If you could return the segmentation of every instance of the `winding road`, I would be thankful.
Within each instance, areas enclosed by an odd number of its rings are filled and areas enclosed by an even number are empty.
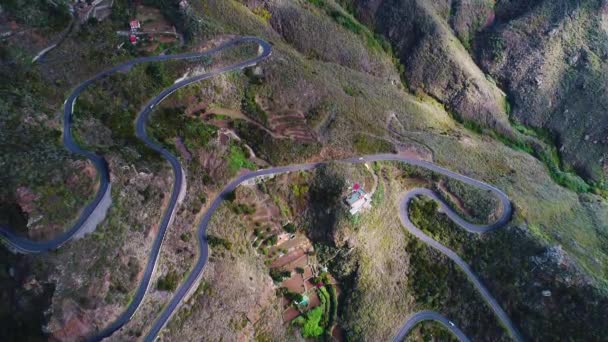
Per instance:
[[[14,250],[25,253],[40,253],[55,249],[67,242],[80,232],[88,219],[98,210],[104,197],[109,195],[109,172],[107,163],[103,157],[79,147],[74,140],[71,130],[75,102],[84,89],[96,81],[114,73],[126,70],[139,63],[173,60],[196,59],[242,43],[256,43],[261,47],[258,55],[248,60],[220,68],[207,73],[176,82],[149,101],[137,117],[136,126],[136,135],[149,147],[161,154],[171,164],[175,179],[170,200],[163,215],[157,236],[155,237],[141,281],[128,307],[117,319],[89,340],[98,341],[110,336],[128,322],[139,307],[148,288],[157,263],[160,250],[167,229],[173,219],[178,204],[185,194],[185,177],[178,159],[160,145],[147,136],[145,128],[150,114],[156,105],[180,88],[225,72],[252,66],[268,57],[271,53],[271,46],[264,40],[253,37],[242,37],[225,43],[204,52],[137,58],[101,72],[77,86],[67,98],[64,105],[63,143],[68,150],[89,159],[95,166],[100,180],[100,185],[93,201],[85,207],[74,224],[63,233],[49,241],[34,241],[14,235],[8,227],[0,227],[0,239]],[[502,205],[502,216],[495,222],[489,225],[476,225],[466,222],[433,192],[427,189],[413,189],[404,196],[400,206],[400,217],[403,224],[409,231],[430,246],[438,250],[456,263],[466,274],[512,337],[521,342],[521,336],[506,314],[466,263],[454,252],[426,235],[414,226],[407,215],[410,199],[421,195],[430,197],[439,202],[442,209],[453,221],[466,230],[479,233],[489,231],[503,226],[510,220],[512,209],[508,197],[500,190],[485,183],[448,170],[426,161],[390,154],[373,155],[346,159],[335,161],[342,163],[362,163],[378,161],[396,161],[422,167],[477,187],[491,191],[499,198]],[[212,216],[226,196],[243,182],[258,176],[314,169],[326,163],[315,163],[284,166],[251,172],[240,176],[225,186],[211,204],[199,223],[197,235],[200,253],[195,265],[184,282],[180,286],[151,327],[145,340],[153,342],[183,301],[195,288],[202,275],[209,253],[206,237],[206,231]],[[429,312],[422,312],[414,315],[407,321],[397,336],[405,335],[418,321],[432,319],[443,322],[442,315]],[[459,329],[447,327],[464,341],[466,338]]]
[[[428,196],[439,202],[441,209],[457,224],[468,231],[478,233],[487,232],[502,227],[510,220],[512,213],[512,206],[507,196],[501,190],[481,181],[456,173],[426,161],[392,154],[378,154],[368,156],[356,157],[333,161],[333,162],[353,164],[380,161],[395,161],[425,168],[432,171],[477,187],[490,191],[499,198],[502,208],[502,214],[494,223],[487,225],[480,225],[472,224],[464,220],[453,210],[434,192],[425,188],[416,188],[409,191],[403,197],[400,207],[400,218],[406,229],[427,244],[438,250],[456,263],[464,272],[494,312],[501,323],[515,340],[524,341],[514,325],[504,311],[482,283],[473,272],[468,264],[461,259],[456,253],[432,239],[414,226],[408,215],[408,207],[411,200],[418,196]],[[170,302],[163,310],[148,332],[145,341],[154,341],[159,333],[179,307],[183,301],[195,288],[206,264],[209,252],[206,237],[206,231],[213,214],[227,195],[233,191],[242,183],[250,179],[260,176],[290,172],[311,170],[327,164],[323,162],[317,163],[292,165],[255,171],[239,176],[222,189],[203,216],[198,227],[199,257],[194,267],[184,282],[177,290]],[[405,323],[404,328],[408,326],[409,321]]]
[[[403,341],[411,330],[419,323],[425,321],[435,321],[439,323],[454,334],[461,342],[470,342],[467,336],[456,326],[447,318],[433,311],[428,311],[424,310],[416,313],[409,318],[404,326],[400,330],[394,339],[394,342],[399,342]]]

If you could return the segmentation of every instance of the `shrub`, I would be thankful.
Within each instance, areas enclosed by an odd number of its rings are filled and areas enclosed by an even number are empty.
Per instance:
[[[176,289],[179,279],[178,275],[177,274],[174,270],[171,270],[163,277],[158,280],[157,285],[157,289],[161,291],[173,291]]]
[[[283,226],[283,228],[286,232],[291,233],[295,233],[296,231],[296,226],[292,223],[290,222]]]
[[[255,98],[257,90],[257,85],[249,84],[245,90],[243,98],[241,102],[241,107],[243,111],[247,114],[253,119],[263,124],[267,124],[268,119],[268,115],[259,105],[256,101]]]
[[[321,320],[323,313],[323,308],[320,306],[313,309],[306,314],[306,320],[303,325],[301,331],[303,338],[312,338],[320,336],[324,333],[324,329],[319,324]]]
[[[236,199],[236,195],[234,191],[230,191],[232,192],[227,193],[224,195],[224,199],[231,202],[235,200]]]
[[[291,272],[284,270],[274,268],[270,270],[270,275],[272,279],[276,282],[280,282],[285,278],[287,278],[291,276]]]
[[[228,250],[230,250],[232,246],[232,243],[222,238],[211,235],[207,235],[207,241],[209,245],[213,248],[221,246]]]
[[[191,237],[191,233],[189,232],[185,233],[183,233],[180,235],[180,239],[185,242],[186,242],[190,241]]]

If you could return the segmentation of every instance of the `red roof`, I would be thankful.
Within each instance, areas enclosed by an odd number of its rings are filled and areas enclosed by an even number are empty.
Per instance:
[[[137,20],[132,20],[130,23],[131,30],[132,29],[139,28],[140,26],[139,21]]]
[[[353,190],[355,190],[355,191],[360,189],[360,187],[359,183],[355,183],[353,186]]]
[[[137,40],[136,36],[134,35],[130,35],[129,40],[131,43],[135,43]]]

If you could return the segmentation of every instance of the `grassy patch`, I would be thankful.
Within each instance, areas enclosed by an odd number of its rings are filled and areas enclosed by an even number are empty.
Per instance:
[[[405,340],[406,342],[423,341],[436,341],[451,342],[455,342],[459,341],[453,334],[442,325],[434,321],[424,321],[419,323],[412,329],[408,335]]]
[[[259,86],[251,83],[245,88],[245,90],[241,104],[241,108],[243,112],[253,119],[265,125],[268,121],[268,115],[259,105],[256,100],[256,96]]]
[[[389,153],[394,151],[393,145],[389,142],[385,140],[373,137],[363,134],[357,134],[354,140],[353,147],[357,153],[366,154],[385,153]]]
[[[503,229],[487,234],[480,238],[459,228],[444,215],[437,214],[437,204],[430,200],[415,200],[410,207],[410,215],[416,226],[435,239],[453,250],[470,264],[525,336],[533,336],[540,340],[558,340],[564,335],[576,340],[598,340],[608,332],[606,327],[600,323],[608,313],[608,296],[581,280],[583,276],[573,267],[567,267],[558,262],[560,249],[553,247],[547,248],[524,231],[516,228]],[[412,286],[419,299],[434,305],[443,305],[441,300],[427,289],[437,280],[434,267],[415,254],[413,265],[416,278]],[[549,291],[550,296],[543,296],[542,291]],[[593,325],[595,329],[585,329]]]
[[[252,170],[256,169],[255,168],[255,164],[248,160],[248,157],[245,152],[241,146],[234,144],[230,144],[230,152],[228,156],[228,167],[231,173],[233,174],[237,172],[241,169],[244,168]]]
[[[221,247],[227,250],[231,250],[232,246],[231,242],[223,238],[217,236],[211,235],[207,235],[206,239],[210,247],[215,248]]]

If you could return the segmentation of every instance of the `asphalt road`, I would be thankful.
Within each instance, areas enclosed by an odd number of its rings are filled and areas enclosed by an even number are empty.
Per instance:
[[[264,51],[254,58],[201,75],[178,82],[174,84],[149,101],[144,110],[138,114],[136,125],[137,136],[144,141],[147,145],[165,156],[171,163],[175,173],[176,183],[173,188],[178,190],[181,186],[182,173],[177,159],[155,142],[147,137],[145,131],[145,125],[152,108],[173,92],[180,88],[195,82],[209,78],[224,72],[243,68],[253,65],[269,56],[271,52],[271,47],[267,42],[255,37],[243,37],[225,43],[203,52],[137,58],[105,70],[80,84],[73,90],[64,103],[63,116],[63,143],[66,149],[73,153],[84,157],[90,160],[96,168],[99,179],[99,188],[94,198],[81,212],[78,218],[71,227],[51,240],[43,241],[35,241],[16,235],[11,228],[5,225],[0,226],[0,240],[13,250],[23,253],[37,253],[46,252],[60,247],[71,239],[82,227],[84,223],[92,214],[102,200],[109,186],[109,171],[107,163],[103,157],[80,147],[73,138],[71,128],[73,121],[74,106],[79,95],[91,84],[114,73],[130,69],[133,66],[141,63],[174,60],[195,59],[212,54],[240,43],[253,42],[259,44]],[[171,201],[168,210],[172,211],[176,201]]]
[[[176,82],[149,101],[137,117],[136,124],[136,136],[142,140],[146,145],[159,153],[169,161],[172,167],[175,181],[172,188],[171,197],[163,216],[158,233],[153,243],[141,282],[127,308],[116,320],[106,327],[90,340],[97,341],[110,336],[114,332],[128,322],[139,306],[150,283],[151,277],[155,268],[161,245],[168,226],[172,219],[180,196],[184,178],[182,169],[178,159],[160,145],[147,136],[145,128],[150,114],[154,107],[175,91],[187,85],[207,79],[222,73],[252,66],[265,59],[271,54],[271,46],[264,40],[254,37],[241,37],[222,44],[214,48],[201,52],[145,57],[134,59],[105,70],[78,85],[71,93],[64,103],[63,142],[66,149],[73,153],[84,157],[90,160],[96,168],[99,179],[99,187],[94,199],[83,209],[78,218],[71,227],[51,240],[43,241],[35,241],[18,236],[6,225],[0,226],[0,240],[10,249],[23,253],[42,253],[58,248],[74,237],[82,228],[86,220],[93,215],[109,188],[109,172],[108,165],[103,157],[80,147],[74,139],[71,129],[73,121],[74,107],[78,96],[91,84],[114,73],[128,70],[135,65],[142,63],[172,60],[194,60],[217,52],[236,45],[246,43],[257,43],[261,49],[257,56],[241,62],[213,70],[207,73]]]
[[[468,264],[461,259],[456,253],[427,236],[413,225],[407,214],[407,208],[412,198],[420,195],[429,196],[439,202],[441,210],[447,214],[449,218],[468,231],[479,233],[493,230],[502,227],[509,221],[512,214],[512,206],[507,196],[500,190],[488,184],[451,171],[426,161],[390,154],[380,154],[367,156],[351,158],[335,161],[342,163],[360,163],[378,161],[396,161],[422,167],[449,177],[492,192],[499,198],[502,206],[502,215],[494,223],[487,225],[475,225],[464,220],[434,193],[428,189],[417,188],[405,194],[400,207],[400,216],[403,224],[408,230],[424,242],[443,253],[455,262],[464,272],[480,293],[513,338],[518,341],[523,341],[521,336],[504,311],[481,282],[472,271]],[[207,261],[209,251],[206,236],[206,230],[213,214],[227,195],[235,190],[237,186],[249,179],[265,175],[314,169],[326,163],[316,163],[285,166],[251,172],[240,176],[227,185],[223,189],[213,201],[199,223],[197,235],[200,253],[196,263],[189,275],[178,289],[169,303],[163,310],[148,332],[145,341],[153,341],[175,312],[188,294],[195,290],[194,288],[201,276]],[[409,320],[404,327],[408,326]]]
[[[83,149],[75,143],[71,130],[74,105],[81,92],[92,83],[111,74],[129,69],[133,66],[140,63],[185,59],[196,59],[235,45],[240,43],[253,42],[258,44],[263,50],[254,58],[175,83],[150,100],[138,116],[136,123],[136,135],[150,147],[165,157],[171,164],[175,178],[170,200],[159,227],[159,232],[154,241],[142,280],[126,310],[113,322],[90,340],[97,341],[110,336],[129,321],[139,306],[150,284],[151,277],[154,271],[164,236],[174,214],[180,196],[184,178],[182,169],[176,157],[146,135],[145,126],[154,107],[172,93],[184,86],[212,77],[221,73],[254,65],[271,55],[271,46],[266,42],[256,37],[242,37],[201,53],[195,53],[137,58],[103,71],[77,86],[69,96],[64,105],[64,126],[63,143],[68,150],[89,159],[96,167],[101,182],[94,200],[85,207],[72,227],[50,241],[34,241],[17,236],[6,227],[0,227],[0,239],[11,248],[24,253],[38,253],[56,249],[68,241],[82,228],[83,224],[99,205],[109,186],[109,172],[107,162],[99,155]],[[474,225],[463,220],[433,192],[427,189],[414,189],[404,196],[400,209],[400,217],[405,227],[424,242],[443,253],[460,266],[513,338],[520,341],[522,338],[506,314],[464,261],[452,251],[429,237],[415,227],[407,215],[407,206],[412,198],[419,195],[430,196],[439,202],[442,209],[449,217],[461,227],[472,232],[485,232],[501,227],[509,221],[512,211],[511,205],[506,195],[497,188],[477,180],[453,172],[428,162],[389,154],[381,154],[341,160],[337,162],[350,163],[359,163],[377,161],[397,161],[423,167],[480,188],[492,191],[500,200],[503,207],[502,215],[495,223],[488,225]],[[199,257],[192,271],[154,323],[145,339],[149,341],[154,340],[187,295],[200,278],[208,257],[208,247],[206,239],[206,230],[212,215],[219,206],[226,195],[234,190],[241,183],[256,176],[313,169],[319,167],[322,163],[287,166],[261,170],[243,175],[228,184],[214,200],[198,225]],[[419,316],[415,315],[403,326],[402,331],[416,320],[425,317],[421,312]]]
[[[435,321],[439,323],[454,334],[461,342],[471,342],[468,338],[455,324],[445,317],[438,313],[433,311],[422,311],[416,313],[409,318],[404,326],[400,330],[394,338],[394,342],[399,342],[404,340],[410,331],[412,329],[419,323],[423,321]]]
[[[196,59],[241,43],[252,42],[257,43],[262,48],[262,52],[255,57],[242,62],[220,68],[207,73],[180,81],[167,88],[147,103],[140,113],[136,122],[136,136],[145,142],[147,146],[159,153],[171,163],[175,180],[173,186],[170,200],[162,219],[158,233],[153,243],[141,281],[127,309],[112,323],[90,340],[98,341],[110,336],[128,322],[135,313],[141,303],[150,284],[151,277],[154,271],[167,228],[172,221],[184,179],[183,171],[178,159],[160,145],[147,136],[145,128],[150,114],[155,106],[175,91],[190,84],[204,80],[225,72],[252,66],[268,57],[271,53],[271,46],[263,40],[253,37],[244,37],[236,39],[204,52],[180,55],[153,57],[153,61],[169,59]]]

